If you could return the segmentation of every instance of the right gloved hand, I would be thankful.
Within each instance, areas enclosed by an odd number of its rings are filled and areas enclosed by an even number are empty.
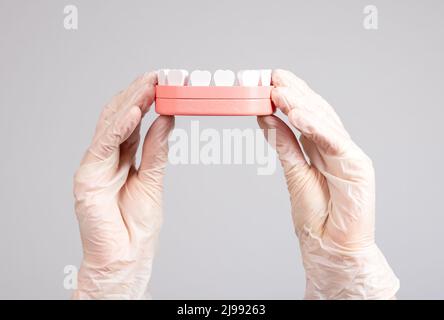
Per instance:
[[[283,167],[290,197],[294,226],[299,239],[302,257],[306,275],[306,299],[392,299],[399,288],[399,282],[375,242],[375,192],[374,171],[371,160],[351,139],[333,108],[320,96],[310,89],[306,83],[288,71],[275,70],[272,77],[273,86],[272,99],[274,103],[288,118],[290,123],[301,132],[301,138],[299,142],[292,131],[285,123],[275,116],[258,117],[258,123],[262,129],[276,129],[276,149]],[[304,151],[310,161],[305,158]]]

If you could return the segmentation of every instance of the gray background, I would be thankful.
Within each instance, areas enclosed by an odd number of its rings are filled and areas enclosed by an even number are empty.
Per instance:
[[[0,139],[1,143],[0,238],[0,298],[68,298],[71,293],[63,288],[64,265],[80,265],[81,245],[73,207],[72,176],[91,138],[101,107],[117,92],[144,71],[162,68],[210,69],[287,68],[303,78],[335,107],[354,139],[373,158],[377,176],[377,242],[401,281],[398,298],[444,298],[444,278],[442,181],[444,177],[443,127],[443,1],[242,1],[34,1],[0,0]],[[151,285],[153,298],[302,298],[305,284],[298,245],[291,222],[288,196],[281,168],[272,176],[256,176],[256,166],[185,166],[168,166],[165,187],[165,220]],[[201,127],[228,128],[257,128],[256,120],[252,118],[201,118]],[[363,7],[374,3],[379,10],[379,31],[369,31],[362,27]],[[63,27],[63,7],[73,3],[79,8],[79,31],[66,31]],[[177,127],[188,129],[191,118],[177,118]],[[143,122],[146,129],[155,116],[151,113]]]

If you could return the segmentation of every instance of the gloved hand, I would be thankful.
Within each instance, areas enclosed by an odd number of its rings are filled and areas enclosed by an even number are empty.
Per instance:
[[[301,253],[306,274],[306,299],[389,299],[394,298],[400,284],[375,242],[375,190],[374,171],[371,160],[351,139],[333,108],[321,97],[309,88],[306,83],[288,71],[276,70],[272,76],[273,85],[272,98],[275,105],[287,116],[290,123],[302,133],[299,143],[291,129],[276,116],[257,117],[261,129],[276,129],[276,137],[275,146],[284,170],[290,197],[294,227],[300,243]],[[304,152],[310,161],[305,159]]]
[[[168,136],[174,125],[174,117],[159,116],[151,126],[144,140],[142,157],[139,169],[135,170],[135,156],[140,140],[140,121],[154,100],[157,77],[156,73],[149,73],[133,82],[131,86],[114,97],[101,114],[92,143],[84,157],[74,179],[75,208],[80,227],[83,249],[83,259],[78,276],[78,288],[72,297],[78,299],[143,299],[150,278],[156,243],[162,220],[162,180],[168,154]]]

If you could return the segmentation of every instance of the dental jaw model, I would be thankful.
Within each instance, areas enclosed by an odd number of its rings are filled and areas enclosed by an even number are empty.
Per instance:
[[[217,70],[213,75],[208,71],[196,70],[189,74],[187,70],[177,69],[163,69],[158,71],[158,84],[156,88],[156,113],[163,115],[178,115],[225,116],[270,115],[275,111],[271,101],[271,70],[244,70],[237,72],[237,78],[233,71],[227,70]]]

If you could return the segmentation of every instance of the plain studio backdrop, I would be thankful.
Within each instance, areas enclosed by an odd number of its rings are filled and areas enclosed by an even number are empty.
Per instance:
[[[444,214],[442,197],[444,176],[443,75],[444,1],[438,1],[229,1],[34,1],[0,0],[0,131],[1,147],[0,298],[69,298],[72,293],[63,286],[65,265],[80,266],[82,253],[78,227],[73,206],[72,177],[91,138],[101,109],[115,93],[124,88],[140,73],[161,68],[207,69],[213,72],[218,69],[286,68],[303,78],[336,109],[353,138],[374,161],[377,179],[377,213],[376,240],[401,282],[398,298],[444,298]],[[298,243],[291,221],[289,198],[280,164],[273,175],[258,176],[255,165],[168,165],[164,191],[164,222],[151,281],[151,293],[154,298],[269,298],[298,299],[303,297],[305,281]],[[255,117],[200,117],[200,128],[258,128]],[[65,30],[64,25],[64,7],[71,4],[78,8],[78,30]],[[378,30],[366,30],[363,26],[366,5],[375,5],[378,10]],[[177,127],[189,130],[192,117],[177,117]],[[155,116],[153,110],[144,120],[143,130],[147,129]]]

